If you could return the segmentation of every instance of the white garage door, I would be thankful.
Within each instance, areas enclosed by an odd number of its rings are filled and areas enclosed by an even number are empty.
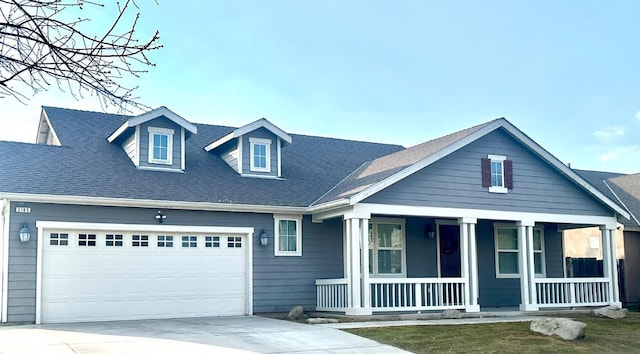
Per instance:
[[[235,315],[247,314],[247,235],[233,234],[177,232],[107,231],[45,229],[43,233],[41,266],[41,305],[40,318],[42,323],[120,320]]]

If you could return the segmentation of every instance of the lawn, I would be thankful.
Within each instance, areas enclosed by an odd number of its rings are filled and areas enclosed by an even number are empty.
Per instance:
[[[416,353],[467,353],[471,352],[492,353],[538,353],[542,352],[581,353],[640,353],[640,313],[629,313],[628,318],[617,320],[598,318],[587,315],[576,315],[571,317],[588,325],[585,339],[568,341],[531,332],[529,328],[530,322],[503,323],[470,325],[435,325],[349,329],[348,332],[368,338]]]

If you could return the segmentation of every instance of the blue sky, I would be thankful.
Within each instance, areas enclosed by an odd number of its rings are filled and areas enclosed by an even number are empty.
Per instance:
[[[149,36],[158,28],[164,48],[151,55],[157,66],[132,84],[140,87],[137,93],[143,103],[153,107],[164,105],[192,122],[240,126],[263,116],[288,132],[411,145],[503,116],[562,161],[578,168],[633,173],[640,171],[640,1],[280,1],[198,1],[180,2],[139,0],[141,37]],[[89,94],[79,101],[54,89],[36,96],[25,106],[6,98],[0,100],[0,140],[34,141],[40,105],[96,110],[102,109],[97,99]],[[90,26],[101,26],[110,13],[89,8],[86,15],[94,19]]]

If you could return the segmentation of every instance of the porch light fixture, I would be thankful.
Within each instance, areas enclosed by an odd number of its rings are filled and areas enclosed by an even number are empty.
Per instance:
[[[262,228],[260,235],[260,242],[262,246],[267,246],[269,241],[268,236],[265,230],[263,229]]]
[[[425,229],[425,233],[428,238],[431,239],[435,238],[435,228],[433,224],[430,223],[426,225]]]
[[[28,242],[30,239],[31,234],[26,223],[25,222],[22,226],[22,227],[19,232],[19,237],[21,242]]]
[[[156,215],[155,214],[155,218],[159,223],[163,223],[164,219],[166,219],[167,216],[162,214],[162,211],[160,210],[159,209]]]

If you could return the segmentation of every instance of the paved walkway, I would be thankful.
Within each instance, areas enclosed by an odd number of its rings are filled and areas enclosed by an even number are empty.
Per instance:
[[[341,354],[354,353],[380,354],[408,353],[402,350],[332,328],[324,326],[303,324],[256,316],[244,316],[242,317],[220,317],[185,319],[82,323],[72,324],[42,325],[0,326],[0,353],[5,354],[42,353],[52,354],[109,353],[178,353],[182,354],[217,353],[333,353]]]

